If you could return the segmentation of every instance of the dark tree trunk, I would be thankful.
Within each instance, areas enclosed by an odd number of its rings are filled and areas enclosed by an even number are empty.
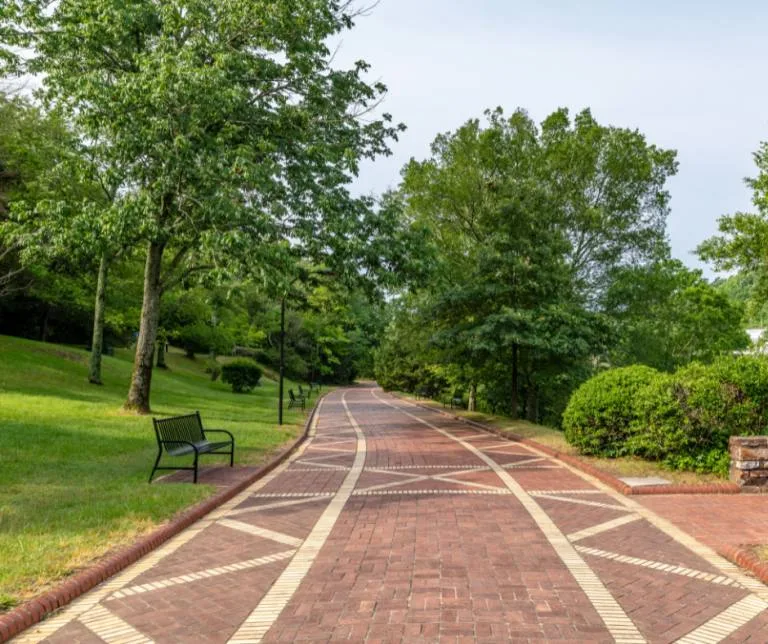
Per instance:
[[[150,392],[154,352],[159,323],[159,308],[161,292],[161,284],[160,280],[162,260],[165,245],[157,242],[149,243],[145,268],[144,291],[139,334],[137,341],[134,365],[131,383],[125,407],[140,413],[150,413]]]
[[[156,367],[163,369],[168,369],[165,361],[166,345],[166,341],[162,339],[157,342],[157,352]]]
[[[92,343],[89,365],[89,383],[102,385],[101,371],[103,347],[104,315],[105,311],[107,282],[109,262],[105,253],[101,258],[99,267],[94,311]]]
[[[515,420],[519,418],[519,379],[518,356],[518,347],[515,343],[512,348],[512,380],[511,403],[511,418]]]
[[[527,420],[534,423],[538,422],[539,401],[538,392],[535,386],[531,386],[528,390],[526,398],[526,414]]]
[[[51,308],[49,304],[45,304],[45,308],[43,317],[41,323],[41,329],[40,338],[41,342],[46,342],[47,340],[49,329],[50,308]]]

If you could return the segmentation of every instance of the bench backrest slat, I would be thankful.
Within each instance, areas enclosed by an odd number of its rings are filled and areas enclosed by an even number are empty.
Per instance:
[[[153,419],[155,430],[159,441],[186,441],[192,443],[196,443],[205,440],[204,432],[199,412],[192,414],[162,419]],[[174,445],[166,445],[166,449],[173,449]]]

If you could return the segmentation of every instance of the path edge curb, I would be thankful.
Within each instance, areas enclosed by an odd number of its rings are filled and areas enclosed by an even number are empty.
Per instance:
[[[563,453],[530,439],[489,424],[469,419],[432,406],[415,401],[397,392],[387,392],[396,397],[409,402],[427,410],[433,411],[508,440],[528,445],[550,456],[586,473],[626,496],[671,495],[699,494],[706,495],[741,494],[741,488],[733,483],[687,484],[675,484],[648,486],[633,488],[612,475],[605,472],[571,455]]]
[[[312,422],[317,412],[320,402],[329,392],[319,395],[305,421],[303,432],[296,440],[246,479],[181,512],[167,523],[134,543],[108,556],[60,583],[50,590],[21,604],[0,616],[0,643],[6,642],[23,631],[40,622],[53,612],[65,606],[103,582],[125,569],[240,493],[280,465],[307,440]]]
[[[724,545],[716,549],[718,553],[727,560],[752,574],[763,583],[768,584],[768,563],[760,559],[751,551],[739,546]]]

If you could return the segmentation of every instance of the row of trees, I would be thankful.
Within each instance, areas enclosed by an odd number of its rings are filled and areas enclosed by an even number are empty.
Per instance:
[[[91,273],[96,284],[92,345],[91,380],[99,383],[104,324],[111,314],[105,309],[110,274],[143,263],[135,358],[126,407],[147,413],[156,343],[175,331],[172,320],[196,295],[171,296],[198,283],[240,293],[238,306],[248,314],[253,290],[272,301],[294,297],[293,289],[319,265],[344,287],[346,305],[358,304],[361,291],[375,299],[407,263],[414,237],[403,223],[369,198],[353,196],[348,188],[362,160],[384,154],[403,126],[370,115],[385,93],[384,85],[366,81],[367,64],[361,61],[348,69],[335,68],[327,42],[352,26],[356,14],[352,3],[338,0],[292,3],[245,0],[181,0],[113,3],[106,0],[11,0],[0,7],[0,58],[5,79],[34,74],[42,80],[35,105],[7,97],[0,105],[17,120],[2,120],[2,155],[0,163],[3,270],[0,285],[6,292],[33,284],[58,292],[52,281],[74,266]],[[340,302],[338,291],[315,310],[322,311],[304,323],[317,346],[338,343],[338,311],[327,312]],[[218,323],[188,323],[185,334],[211,335],[207,343],[187,337],[183,344],[211,344]],[[314,284],[311,298],[326,297]],[[220,296],[212,289],[209,305]]]
[[[409,289],[393,306],[393,317],[377,355],[376,371],[380,384],[394,388],[437,390],[458,385],[468,393],[470,407],[480,404],[519,417],[557,422],[572,389],[602,365],[645,364],[669,371],[694,359],[708,360],[722,352],[746,347],[748,340],[741,327],[742,307],[696,271],[671,258],[665,232],[670,201],[665,182],[677,172],[676,152],[651,145],[639,131],[600,125],[588,110],[573,116],[559,109],[538,125],[521,109],[507,116],[499,108],[435,139],[430,159],[410,162],[402,171],[402,184],[387,199],[398,206],[404,219],[429,231],[432,241],[432,275],[427,285]]]

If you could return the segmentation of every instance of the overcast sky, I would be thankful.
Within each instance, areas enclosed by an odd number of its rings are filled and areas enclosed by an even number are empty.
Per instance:
[[[678,150],[679,174],[670,181],[672,213],[667,226],[674,256],[693,266],[701,265],[691,253],[700,241],[716,231],[716,218],[722,214],[751,208],[751,196],[742,178],[755,174],[752,155],[761,140],[768,140],[768,85],[765,74],[768,61],[768,3],[763,1],[647,0],[640,2],[598,0],[382,0],[369,16],[359,18],[354,30],[345,34],[338,60],[343,63],[362,58],[373,65],[371,78],[384,81],[390,90],[383,108],[409,128],[393,148],[394,155],[365,166],[358,185],[363,192],[378,192],[397,185],[401,166],[412,156],[421,159],[428,155],[430,142],[438,132],[452,130],[489,107],[502,106],[508,112],[524,106],[537,122],[562,105],[575,112],[589,106],[600,123],[640,129],[652,144]]]

